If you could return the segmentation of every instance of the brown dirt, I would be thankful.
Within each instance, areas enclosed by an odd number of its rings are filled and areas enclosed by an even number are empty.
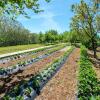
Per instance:
[[[77,90],[77,74],[78,66],[77,68],[78,64],[77,61],[78,61],[80,53],[80,49],[76,49],[69,57],[68,59],[63,66],[59,72],[50,80],[42,90],[40,95],[38,96],[37,97],[35,100],[75,100],[76,97],[75,94]]]
[[[3,84],[3,89],[0,90],[0,94],[1,96],[3,92],[3,96],[5,91],[6,92],[12,88],[12,86],[14,86],[19,83],[23,80],[27,80],[28,78],[28,80],[35,74],[40,71],[48,65],[46,64],[49,64],[59,57],[64,54],[64,50],[62,53],[62,51],[58,51],[56,52],[52,55],[48,56],[48,57],[41,60],[31,65],[30,66],[30,67],[25,69],[24,71],[20,72],[17,73],[10,76],[6,79],[6,81],[3,79],[0,80],[0,84]]]
[[[98,79],[100,80],[100,56],[99,57],[98,55],[100,55],[100,51],[100,47],[98,48],[97,48],[97,59],[93,57],[93,51],[88,51],[89,56],[91,61],[93,65],[93,68],[95,71]]]
[[[100,80],[100,68],[98,68],[94,67],[94,69],[96,73],[98,80]]]

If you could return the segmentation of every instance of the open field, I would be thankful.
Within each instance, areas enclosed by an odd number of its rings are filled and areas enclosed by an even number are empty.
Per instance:
[[[0,47],[0,54],[11,53],[11,52],[15,52],[23,50],[31,49],[39,47],[46,46],[42,44],[30,44],[28,45],[24,45],[10,46],[4,47]]]

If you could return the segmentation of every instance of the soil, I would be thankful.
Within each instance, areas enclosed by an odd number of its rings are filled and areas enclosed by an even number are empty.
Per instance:
[[[93,51],[88,51],[89,56],[91,61],[93,65],[93,68],[95,71],[98,79],[100,80],[100,56],[97,56],[97,58],[94,58],[93,55]],[[100,47],[98,48],[97,49],[97,55],[100,55]]]
[[[56,59],[64,54],[64,51],[60,51],[60,50],[56,52],[52,55],[48,56],[48,57],[41,60],[31,65],[24,70],[22,71],[20,71],[14,74],[9,76],[8,78],[4,79],[0,79],[0,85],[3,85],[3,87],[4,88],[0,89],[0,96],[1,96],[5,95],[3,94],[6,93],[17,84],[21,83],[23,80],[28,80],[34,75],[40,71],[44,68],[46,68],[47,65],[51,63]]]
[[[76,49],[75,49],[66,61],[65,63],[58,73],[50,80],[42,90],[39,96],[37,96],[35,100],[74,100],[76,99],[77,87],[77,79],[78,63],[80,53],[80,49],[78,48]]]

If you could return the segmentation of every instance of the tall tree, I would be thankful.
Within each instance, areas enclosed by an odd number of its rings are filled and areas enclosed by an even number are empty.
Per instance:
[[[0,17],[0,46],[16,45],[21,44],[26,44],[30,43],[30,35],[32,38],[32,36],[29,31],[22,26],[19,22],[12,20],[6,17]]]
[[[52,43],[56,41],[58,37],[56,36],[58,36],[58,32],[55,30],[50,30],[46,32],[45,37],[45,41],[49,43]]]
[[[39,41],[40,43],[44,43],[45,41],[45,34],[44,34],[41,32],[39,32]]]
[[[99,13],[100,9],[100,0],[90,0],[90,2],[85,2],[84,0],[80,0],[82,1],[78,4],[76,4],[72,5],[72,10],[74,13],[75,14],[73,18],[72,19],[71,25],[71,29],[76,31],[77,33],[82,34],[86,34],[91,42],[93,51],[94,51],[94,56],[96,59],[96,51],[97,45],[96,45],[97,43],[97,39],[96,41],[97,37],[97,33],[98,35],[100,32],[100,19],[99,21],[100,17],[100,11]]]

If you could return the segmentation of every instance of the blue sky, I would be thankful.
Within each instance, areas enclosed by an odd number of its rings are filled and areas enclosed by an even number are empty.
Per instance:
[[[70,27],[71,16],[72,18],[73,14],[71,11],[71,5],[74,3],[76,3],[80,1],[81,0],[51,0],[51,2],[49,3],[44,2],[44,0],[40,0],[40,6],[43,10],[44,8],[44,12],[42,12],[38,14],[34,14],[32,11],[28,10],[27,11],[29,15],[32,18],[28,19],[22,16],[19,16],[17,20],[22,23],[23,26],[29,30],[34,33],[36,32],[40,32],[40,31],[44,32],[50,29],[54,29],[60,32],[67,31],[69,31],[70,30],[69,25]]]

